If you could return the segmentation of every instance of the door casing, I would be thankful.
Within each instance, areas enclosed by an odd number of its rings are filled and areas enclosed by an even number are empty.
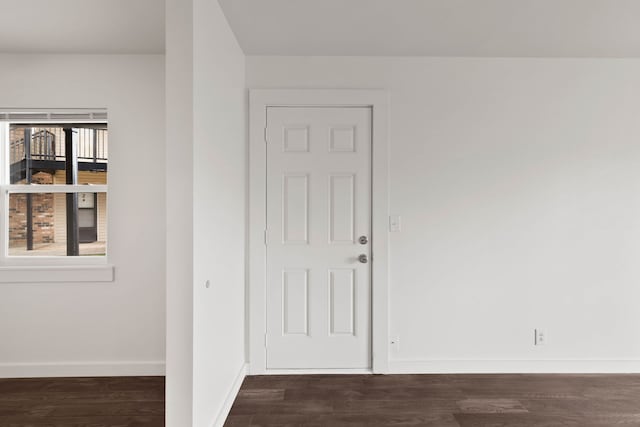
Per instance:
[[[280,374],[283,370],[266,369],[266,248],[265,241],[266,219],[266,145],[267,107],[273,106],[302,107],[370,107],[372,111],[372,251],[371,293],[372,370],[363,372],[387,373],[389,363],[388,326],[388,247],[389,192],[388,177],[388,93],[384,90],[339,90],[307,89],[302,90],[288,89],[257,89],[249,91],[249,201],[248,224],[248,304],[247,309],[249,373],[253,375]],[[355,370],[295,370],[290,373],[353,373]]]

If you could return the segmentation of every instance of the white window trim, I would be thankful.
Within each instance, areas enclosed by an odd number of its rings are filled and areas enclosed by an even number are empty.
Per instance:
[[[22,194],[29,193],[80,193],[84,192],[101,193],[106,193],[108,199],[108,185],[13,185],[9,184],[9,172],[7,159],[9,155],[9,134],[10,124],[22,123],[20,120],[0,120],[0,279],[0,283],[74,282],[112,282],[114,277],[114,266],[109,263],[108,240],[106,255],[93,257],[81,256],[40,256],[36,257],[8,256],[9,234],[8,223],[8,212],[9,194],[14,193]],[[74,123],[95,123],[97,120],[75,120],[71,121],[55,120],[55,124]],[[75,112],[78,110],[55,110],[55,112]],[[12,109],[3,111],[20,112]]]
[[[102,265],[69,265],[47,266],[40,265],[22,266],[6,266],[0,267],[0,283],[57,283],[64,282],[68,283],[73,282],[112,282],[114,279],[114,266],[109,264]]]

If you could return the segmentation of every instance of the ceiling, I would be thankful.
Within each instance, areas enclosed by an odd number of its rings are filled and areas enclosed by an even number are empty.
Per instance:
[[[219,0],[245,54],[254,55],[356,55],[557,57],[640,57],[640,0]]]
[[[233,30],[246,54],[253,55],[473,56],[538,57],[640,57],[640,0],[219,0]],[[0,52],[28,53],[164,53],[165,25],[164,0],[0,0]]]
[[[0,0],[0,52],[11,53],[164,53],[165,9],[164,0]]]

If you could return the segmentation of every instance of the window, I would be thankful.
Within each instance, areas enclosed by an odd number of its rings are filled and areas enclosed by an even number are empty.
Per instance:
[[[3,266],[97,264],[106,263],[107,249],[107,211],[108,135],[106,111],[14,112],[0,112],[0,261]]]

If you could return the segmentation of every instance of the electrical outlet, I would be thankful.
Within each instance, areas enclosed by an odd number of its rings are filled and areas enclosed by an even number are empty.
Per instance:
[[[399,353],[399,345],[400,343],[398,335],[390,338],[390,343],[391,351],[396,354]]]
[[[546,342],[546,333],[541,329],[534,329],[534,345],[539,346],[544,345]]]

